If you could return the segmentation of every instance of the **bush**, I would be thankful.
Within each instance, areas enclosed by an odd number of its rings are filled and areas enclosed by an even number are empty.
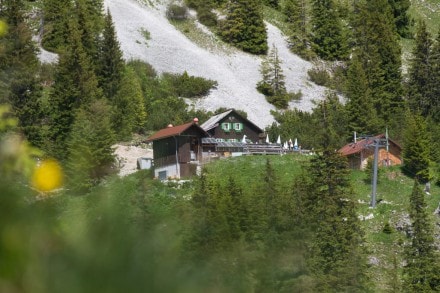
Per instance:
[[[207,7],[200,7],[197,12],[197,17],[200,23],[201,23],[208,27],[215,27],[217,24],[217,16],[212,10]]]
[[[166,14],[168,19],[177,20],[183,20],[187,18],[188,14],[188,10],[186,6],[182,5],[183,6],[176,4],[170,4],[167,8]]]
[[[318,85],[323,86],[327,86],[330,84],[331,78],[330,74],[329,74],[325,68],[319,68],[315,67],[307,71],[308,74],[311,81]]]
[[[207,95],[211,89],[217,87],[217,82],[212,80],[205,79],[201,77],[190,76],[186,71],[182,75],[165,73],[163,76],[164,80],[168,83],[171,88],[171,90],[176,96],[188,98],[198,97]]]
[[[273,96],[274,94],[274,92],[272,86],[268,83],[263,81],[259,81],[261,82],[258,82],[256,89],[262,94],[266,96]]]

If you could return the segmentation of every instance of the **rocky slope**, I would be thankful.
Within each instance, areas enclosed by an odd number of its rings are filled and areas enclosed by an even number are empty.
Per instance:
[[[147,2],[130,0],[105,0],[105,5],[111,12],[119,40],[126,59],[140,59],[149,63],[160,73],[164,72],[181,73],[186,70],[189,74],[218,81],[218,86],[206,97],[193,102],[194,107],[214,110],[220,107],[234,108],[244,110],[248,113],[248,118],[258,125],[263,128],[274,121],[269,111],[275,108],[265,101],[265,97],[256,91],[255,86],[261,78],[259,70],[262,58],[236,50],[225,44],[208,46],[202,46],[193,42],[169,22],[165,16],[166,1]],[[325,88],[317,86],[308,81],[307,70],[311,68],[312,64],[289,52],[285,38],[279,29],[267,23],[268,43],[277,47],[286,79],[286,86],[289,91],[301,91],[303,95],[302,100],[298,102],[291,102],[290,106],[299,108],[303,110],[309,110],[313,107],[312,100],[322,99],[325,93]],[[197,23],[201,33],[205,34],[205,38],[211,38],[213,43],[219,43],[215,36],[206,28]],[[150,37],[147,41],[142,31],[148,31]]]

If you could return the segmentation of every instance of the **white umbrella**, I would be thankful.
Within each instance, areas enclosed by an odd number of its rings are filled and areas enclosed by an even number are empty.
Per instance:
[[[242,143],[246,143],[246,137],[248,136],[244,135],[242,139]]]
[[[288,143],[286,140],[283,147],[286,151],[288,148]]]
[[[281,140],[280,135],[278,135],[277,142],[277,144],[281,144]]]
[[[295,138],[295,140],[294,145],[293,145],[295,149],[299,147],[298,146],[297,138]]]
[[[266,139],[266,143],[270,144],[268,143],[270,143],[269,136],[267,133]]]

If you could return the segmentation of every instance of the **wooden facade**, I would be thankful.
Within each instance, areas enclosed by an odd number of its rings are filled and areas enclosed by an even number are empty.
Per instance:
[[[341,154],[347,157],[348,162],[350,169],[358,169],[362,170],[366,168],[369,160],[374,160],[374,147],[372,147],[373,140],[379,138],[385,138],[385,134],[382,134],[377,136],[357,141],[356,143],[351,143],[346,145],[339,150]],[[401,146],[392,140],[388,138],[388,152],[385,146],[379,148],[378,157],[378,166],[388,166],[401,165],[402,161],[401,154],[402,150]]]
[[[263,130],[253,123],[247,119],[243,117],[233,109],[227,111],[212,117],[208,121],[204,122],[201,126],[210,136],[220,141],[233,142],[242,142],[244,136],[246,136],[246,140],[253,143],[262,142],[263,136],[262,138]]]
[[[194,122],[189,123],[173,127],[166,128],[159,131],[147,139],[147,142],[153,142],[153,157],[155,173],[155,176],[162,179],[167,178],[182,178],[189,177],[196,174],[196,172],[198,161],[202,159],[202,138],[209,136],[206,132]]]

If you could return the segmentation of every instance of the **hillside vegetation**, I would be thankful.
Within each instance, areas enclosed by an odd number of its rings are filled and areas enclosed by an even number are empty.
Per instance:
[[[340,280],[340,270],[336,279],[331,282],[329,273],[313,271],[312,247],[308,241],[314,223],[310,219],[313,209],[304,209],[301,200],[304,190],[299,182],[311,157],[290,155],[243,157],[219,161],[207,165],[204,179],[179,185],[152,180],[150,172],[142,171],[124,178],[111,178],[104,187],[95,188],[86,196],[73,196],[71,191],[64,191],[42,201],[35,201],[34,194],[9,186],[1,185],[2,197],[0,206],[3,236],[1,258],[2,277],[0,289],[19,288],[27,292],[91,292],[95,291],[118,292],[122,290],[187,292],[217,290],[223,292],[260,290],[264,292],[285,291],[320,292],[323,276],[339,290],[347,286],[354,286],[359,277],[344,275],[346,280]],[[402,265],[405,261],[404,247],[410,244],[409,198],[412,192],[413,180],[403,175],[397,167],[381,170],[378,188],[378,206],[373,209],[369,208],[370,183],[365,181],[367,174],[361,171],[351,172],[350,183],[354,190],[350,199],[354,204],[359,227],[362,231],[363,245],[359,252],[365,256],[364,262],[346,263],[338,269],[363,271],[364,280],[355,287],[349,287],[351,292],[399,292],[403,290]],[[260,205],[266,188],[272,189],[273,202],[277,207],[274,215],[278,220],[272,229],[267,204]],[[439,223],[438,215],[432,216],[439,200],[439,187],[433,187],[431,195],[426,196],[428,217]],[[205,212],[202,208],[201,187],[206,189]],[[226,206],[229,196],[233,206]]]
[[[381,0],[338,1],[296,0],[190,0],[177,2],[120,0],[29,1],[9,0],[0,3],[0,292],[118,292],[125,291],[206,292],[378,292],[440,292],[438,215],[433,214],[439,202],[440,162],[440,40],[437,1]],[[169,124],[179,125],[198,117],[201,122],[222,111],[224,106],[240,108],[253,121],[260,124],[273,142],[278,137],[297,138],[303,148],[313,150],[314,156],[244,157],[212,162],[192,181],[163,183],[152,179],[151,172],[142,172],[118,179],[118,164],[114,152],[114,143],[140,143],[146,137]],[[348,170],[345,159],[335,151],[358,135],[373,135],[386,132],[402,147],[403,166],[380,170],[377,208],[369,208],[370,187],[365,172]],[[40,62],[39,48],[58,56],[56,64]],[[431,184],[430,195],[422,190]]]

